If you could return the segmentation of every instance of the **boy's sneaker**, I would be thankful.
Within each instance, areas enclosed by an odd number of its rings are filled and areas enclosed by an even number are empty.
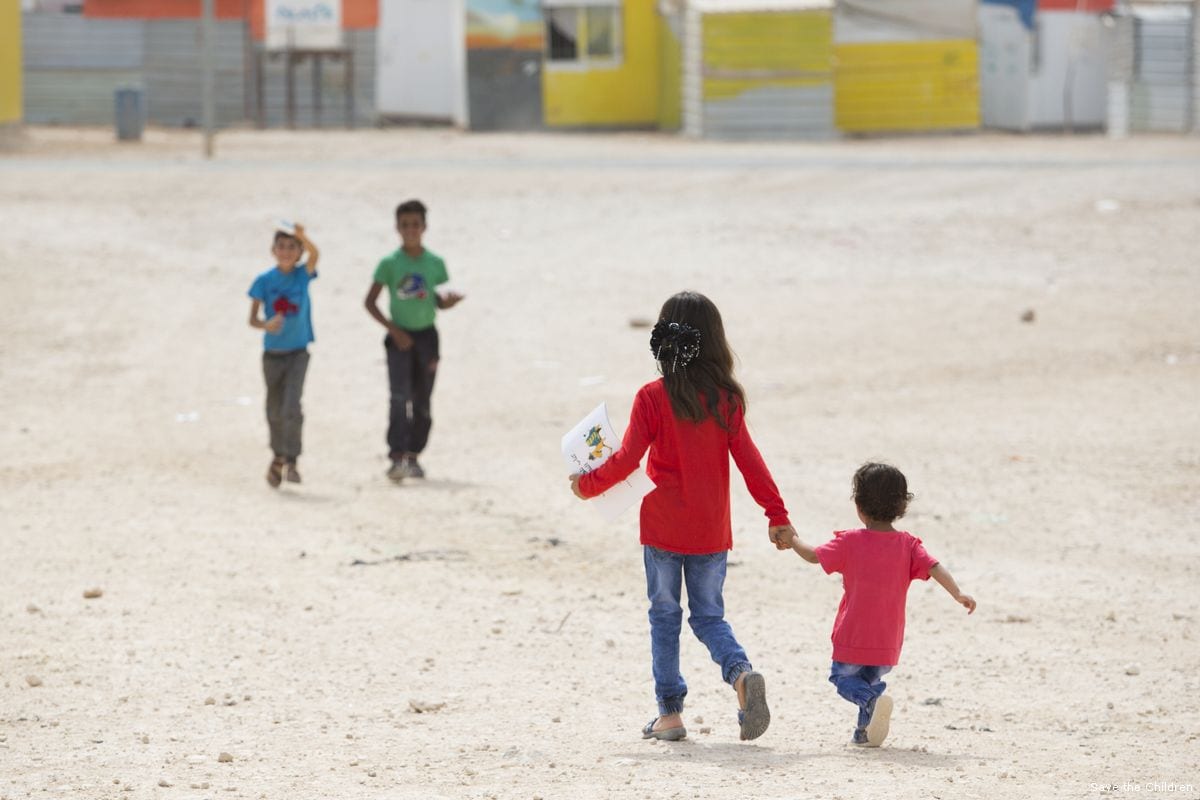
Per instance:
[[[391,465],[386,474],[389,479],[396,483],[400,483],[407,474],[405,462],[402,458],[391,461]]]
[[[301,483],[301,477],[298,471],[296,464],[289,462],[286,466],[286,481],[293,483]]]
[[[423,469],[419,464],[415,456],[409,456],[405,458],[404,467],[407,477],[423,479],[426,475]]]
[[[266,476],[266,480],[272,488],[278,488],[282,482],[284,462],[280,459],[273,459],[270,464]]]
[[[889,732],[890,718],[893,708],[893,701],[890,696],[881,695],[874,702],[870,720],[865,729],[867,742],[865,746],[872,747],[879,747],[886,738]]]

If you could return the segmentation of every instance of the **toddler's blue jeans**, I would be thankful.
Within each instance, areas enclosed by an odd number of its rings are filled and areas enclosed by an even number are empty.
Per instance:
[[[835,685],[840,696],[859,706],[857,728],[864,729],[870,720],[874,702],[885,691],[887,684],[881,680],[882,676],[892,670],[891,666],[858,665],[841,662],[834,660],[831,667],[830,682]]]
[[[724,618],[723,588],[727,565],[727,551],[701,555],[683,555],[645,545],[644,554],[651,634],[652,665],[659,715],[681,713],[688,686],[680,672],[680,635],[682,627],[681,589],[686,582],[689,612],[688,622],[697,638],[707,647],[714,662],[721,666],[723,680],[732,685],[742,673],[752,669],[746,654],[736,640],[731,628]]]

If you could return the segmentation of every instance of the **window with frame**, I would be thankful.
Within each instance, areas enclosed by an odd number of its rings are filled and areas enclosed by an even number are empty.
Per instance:
[[[583,65],[589,62],[613,63],[622,60],[622,15],[619,1],[602,2],[579,0],[543,0],[543,9],[546,31],[546,55],[549,63],[556,66]]]

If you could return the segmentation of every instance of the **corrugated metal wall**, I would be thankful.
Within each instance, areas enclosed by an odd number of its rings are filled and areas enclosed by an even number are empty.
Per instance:
[[[697,29],[689,30],[689,45],[699,47],[699,57],[690,64],[696,70],[687,100],[695,106],[684,111],[691,124],[693,135],[721,139],[774,139],[829,138],[833,136],[832,16],[829,10],[774,11],[716,12],[698,15]]]
[[[836,123],[839,129],[850,132],[967,129],[978,127],[980,114],[977,43],[972,40],[839,44],[835,46],[836,66]]]
[[[1134,74],[1130,102],[1131,126],[1133,130],[1171,132],[1182,132],[1191,128],[1192,62],[1191,19],[1190,10],[1185,7],[1135,10]]]
[[[828,11],[762,12],[706,14],[703,20],[703,128],[705,137],[730,139],[831,138],[833,134],[832,14]]]
[[[195,20],[154,20],[146,22],[145,58],[143,64],[148,119],[156,124],[189,126],[199,124],[202,117],[201,99],[202,81],[200,59],[201,25]],[[240,21],[220,21],[216,23],[214,109],[219,126],[245,119],[245,79],[243,74],[245,27]]]
[[[126,87],[144,88],[149,122],[171,126],[198,124],[201,116],[200,25],[199,20],[111,20],[57,14],[23,13],[25,121],[40,124],[114,124],[114,90]],[[215,109],[219,126],[254,120],[254,63],[245,64],[245,25],[239,21],[217,21]],[[345,42],[354,53],[354,101],[356,124],[374,123],[375,30],[346,30]],[[325,60],[321,77],[322,123],[326,126],[343,126],[345,64]],[[264,90],[266,125],[274,127],[285,125],[284,61],[264,59]],[[297,67],[295,89],[296,125],[309,128],[314,120],[311,61]]]
[[[977,0],[838,0],[834,24],[835,94],[835,118],[838,129],[849,132],[874,132],[978,128],[980,120],[978,24]]]
[[[27,122],[37,124],[112,124],[114,116],[114,92],[118,87],[143,87],[142,65],[144,58],[145,22],[132,20],[87,20],[74,15],[24,13],[22,17],[24,80],[24,117]]]

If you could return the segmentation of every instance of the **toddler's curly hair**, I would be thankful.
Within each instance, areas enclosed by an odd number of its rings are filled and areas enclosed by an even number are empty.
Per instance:
[[[905,515],[909,503],[914,496],[908,491],[906,477],[896,468],[885,463],[868,462],[859,467],[852,479],[853,498],[859,510],[867,517],[873,520],[889,523]]]

